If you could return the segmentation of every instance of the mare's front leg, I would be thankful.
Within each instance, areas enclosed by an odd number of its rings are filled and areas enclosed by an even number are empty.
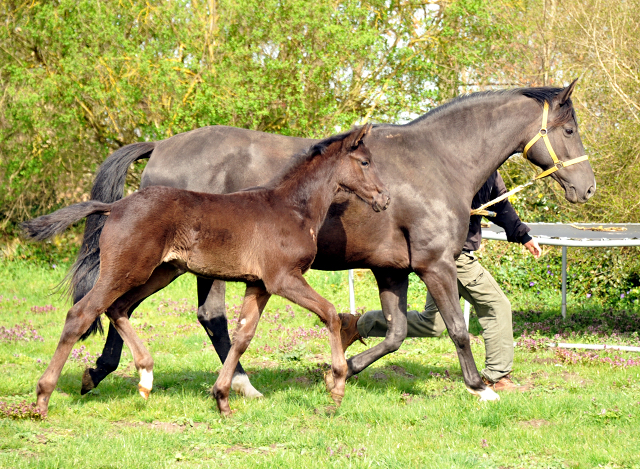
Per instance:
[[[384,341],[349,359],[347,363],[349,368],[348,377],[358,373],[382,357],[399,349],[407,334],[407,320],[406,316],[408,281],[408,271],[376,269],[372,271],[377,281],[382,309],[388,324],[387,332]]]
[[[225,294],[225,281],[198,277],[197,281],[198,295],[198,320],[207,333],[222,363],[224,363],[231,348],[231,342],[228,331],[228,323],[226,315]],[[239,361],[231,381],[231,389],[249,398],[258,398],[264,396],[252,386],[247,375]]]
[[[341,322],[333,305],[317,293],[306,281],[300,272],[281,277],[277,285],[269,285],[270,289],[273,293],[283,297],[316,314],[329,330],[329,337],[332,359],[332,381],[327,381],[327,387],[335,403],[339,407],[344,396],[348,368],[342,348],[340,334]]]
[[[457,272],[454,257],[442,254],[439,258],[428,261],[412,263],[416,274],[423,280],[432,296],[445,323],[449,334],[456,347],[465,383],[468,391],[480,397],[480,400],[498,400],[499,396],[495,392],[485,385],[479,374],[472,354],[469,335],[464,320],[460,304],[457,282]]]
[[[245,295],[236,331],[235,331],[233,343],[225,361],[222,369],[212,389],[212,395],[215,399],[219,410],[223,415],[227,416],[231,414],[231,410],[228,401],[229,392],[234,372],[241,356],[246,350],[256,331],[259,319],[266,304],[271,295],[267,291],[261,281],[253,284],[247,284]]]

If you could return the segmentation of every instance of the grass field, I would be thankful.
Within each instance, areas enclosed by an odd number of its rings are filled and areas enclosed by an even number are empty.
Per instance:
[[[266,397],[250,401],[232,394],[230,401],[234,416],[222,419],[208,393],[222,366],[195,317],[195,280],[186,275],[139,307],[132,322],[155,358],[154,389],[147,403],[137,394],[138,377],[127,349],[119,369],[85,397],[79,394],[82,371],[101,351],[104,339],[98,336],[77,345],[52,396],[47,420],[20,419],[15,404],[35,401],[35,385],[55,350],[69,303],[50,292],[64,276],[65,266],[36,267],[22,262],[0,263],[0,364],[3,371],[0,388],[0,467],[29,468],[289,467],[562,468],[640,468],[640,354],[606,351],[602,353],[554,350],[545,345],[552,340],[638,345],[638,311],[619,311],[584,302],[569,303],[569,321],[559,320],[560,299],[556,291],[534,296],[513,295],[516,349],[514,378],[529,388],[528,392],[504,394],[499,402],[482,403],[466,392],[453,345],[449,339],[408,339],[398,352],[379,361],[348,383],[342,407],[333,415],[326,412],[332,401],[324,389],[320,366],[330,359],[326,333],[314,316],[275,297],[270,301],[254,339],[242,361],[254,384]],[[346,273],[313,272],[306,278],[342,312],[348,305]],[[357,306],[366,309],[378,308],[377,292],[370,273],[362,271],[356,275]],[[243,292],[242,285],[232,285],[226,298],[233,328]],[[425,289],[413,278],[409,300],[414,309],[423,303]],[[473,350],[479,369],[485,359],[482,338],[474,339]],[[472,320],[471,332],[479,335],[478,321]],[[362,351],[364,346],[356,343],[348,354]]]

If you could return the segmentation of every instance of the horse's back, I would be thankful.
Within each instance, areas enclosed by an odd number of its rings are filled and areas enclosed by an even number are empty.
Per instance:
[[[147,262],[158,265],[162,262],[169,262],[183,270],[202,276],[234,281],[254,281],[263,278],[270,256],[288,257],[285,252],[274,254],[282,246],[273,246],[273,241],[281,236],[282,226],[273,223],[274,218],[295,228],[293,220],[287,221],[288,213],[285,206],[272,198],[268,190],[260,188],[250,191],[227,194],[214,194],[190,191],[164,186],[150,186],[115,203],[100,240],[101,250],[107,259],[143,259]],[[315,251],[315,245],[311,244],[305,249]],[[291,250],[285,242],[283,251]]]
[[[158,142],[143,173],[141,187],[161,185],[201,192],[216,193],[228,193],[263,184],[273,177],[283,166],[286,160],[295,154],[309,147],[315,140],[284,136],[225,126],[209,126],[176,135],[163,141]]]

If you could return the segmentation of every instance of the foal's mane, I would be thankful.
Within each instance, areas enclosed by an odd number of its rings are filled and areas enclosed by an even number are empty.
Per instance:
[[[282,170],[267,183],[263,186],[266,188],[271,188],[276,186],[288,178],[294,175],[298,168],[302,165],[318,156],[325,155],[328,149],[333,143],[344,140],[355,133],[361,127],[357,127],[345,132],[328,137],[314,144],[306,150],[292,156]]]
[[[477,92],[457,97],[431,110],[425,114],[404,125],[409,126],[416,124],[440,114],[445,111],[451,111],[461,107],[471,101],[479,101],[501,96],[524,96],[535,100],[542,107],[546,101],[550,105],[552,101],[564,88],[548,87],[531,87],[503,90],[493,90]],[[549,124],[550,128],[560,126],[572,120],[577,123],[575,111],[570,98],[561,106],[558,113]]]

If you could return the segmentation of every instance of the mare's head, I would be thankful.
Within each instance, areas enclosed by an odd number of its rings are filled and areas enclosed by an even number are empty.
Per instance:
[[[541,106],[539,116],[527,131],[527,143],[525,147],[524,156],[542,169],[559,183],[564,190],[566,199],[573,203],[584,203],[595,193],[596,185],[593,171],[585,155],[585,151],[579,134],[575,112],[570,98],[577,80],[575,80],[567,87],[562,89],[546,88],[539,88],[523,89],[522,94],[537,101]],[[544,106],[548,107],[548,113],[546,126],[544,120]]]
[[[360,198],[371,205],[374,211],[378,212],[387,208],[390,202],[389,192],[381,180],[369,150],[363,142],[364,136],[371,130],[371,125],[367,124],[348,133],[342,141],[336,172],[336,181],[340,189],[355,193]]]

